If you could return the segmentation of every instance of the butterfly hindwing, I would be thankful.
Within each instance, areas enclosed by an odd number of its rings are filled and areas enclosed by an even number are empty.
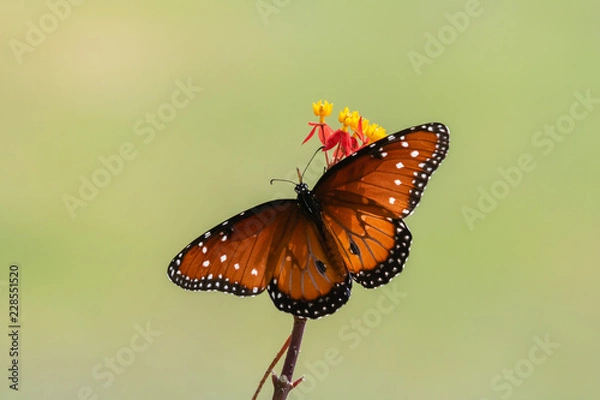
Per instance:
[[[282,235],[280,244],[273,254],[273,259],[268,260],[274,270],[272,279],[268,287],[271,298],[276,307],[283,311],[303,317],[318,318],[333,313],[349,300],[352,281],[348,272],[337,253],[328,252],[325,247],[330,239],[322,236],[317,225],[298,209],[297,213],[289,219],[289,228],[286,233]]]
[[[364,211],[359,205],[342,204],[340,203],[324,206],[323,213],[323,219],[331,234],[335,238],[337,247],[353,279],[366,288],[374,288],[387,283],[402,271],[408,257],[412,236],[406,224],[400,219],[388,217]]]
[[[396,219],[387,222],[393,224],[394,238],[394,244],[390,249],[385,259],[375,264],[374,268],[369,269],[361,267],[358,273],[353,274],[353,278],[364,287],[369,288],[375,288],[382,285],[387,284],[390,280],[403,271],[409,253],[412,236],[406,224],[400,219]]]

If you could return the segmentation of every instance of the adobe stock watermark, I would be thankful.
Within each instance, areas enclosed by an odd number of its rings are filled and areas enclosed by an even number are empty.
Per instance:
[[[255,7],[260,16],[265,26],[269,24],[269,20],[272,15],[278,14],[284,9],[288,7],[292,2],[292,0],[255,0]]]
[[[97,364],[91,368],[91,376],[96,381],[96,385],[86,385],[79,388],[76,399],[79,400],[97,400],[101,398],[98,394],[99,389],[108,389],[134,364],[139,355],[147,351],[154,342],[156,338],[161,336],[163,332],[152,329],[148,321],[144,327],[134,323],[133,328],[135,332],[131,337],[127,345],[120,348]]]
[[[366,310],[358,317],[354,317],[347,323],[340,327],[338,334],[339,339],[344,345],[342,349],[333,346],[326,349],[321,359],[313,360],[308,360],[302,363],[304,370],[304,381],[295,388],[287,397],[291,400],[305,400],[307,394],[315,390],[319,382],[323,382],[329,375],[332,368],[341,364],[344,360],[343,352],[357,349],[365,338],[381,325],[384,316],[391,314],[403,299],[407,298],[407,293],[398,290],[398,279],[394,279],[390,284],[383,286],[377,290],[378,295],[374,306]]]
[[[126,166],[138,157],[140,147],[151,143],[155,140],[157,133],[165,130],[170,122],[174,120],[180,111],[189,106],[196,97],[203,89],[193,84],[192,79],[188,78],[185,82],[178,79],[174,82],[175,88],[170,96],[170,100],[162,103],[152,112],[148,112],[133,123],[132,132],[137,145],[134,141],[126,141],[117,146],[113,153],[105,155],[101,154],[97,158],[99,166],[88,174],[79,175],[77,192],[73,194],[66,192],[61,195],[61,200],[71,219],[76,219],[78,210],[88,207],[91,202],[98,197],[102,189],[106,188],[114,178],[122,174]]]
[[[36,49],[44,43],[49,35],[56,31],[60,25],[70,17],[74,6],[80,6],[85,0],[48,0],[46,3],[47,10],[38,18],[31,19],[25,22],[25,31],[21,39],[12,37],[8,40],[8,44],[18,65],[23,65],[25,55],[34,53]]]
[[[446,12],[444,16],[446,23],[439,28],[434,34],[429,31],[424,33],[425,41],[422,53],[411,49],[407,54],[409,60],[417,76],[420,76],[424,67],[433,64],[434,60],[440,57],[445,51],[450,46],[456,42],[460,35],[464,33],[469,27],[473,19],[481,16],[484,10],[479,0],[467,0],[463,10],[454,13]]]
[[[531,142],[534,148],[532,152],[522,153],[510,166],[497,168],[498,178],[486,187],[480,186],[476,189],[479,195],[473,206],[466,205],[461,208],[461,212],[469,230],[472,231],[475,227],[475,223],[479,220],[483,220],[491,213],[497,209],[501,201],[507,198],[512,191],[522,184],[526,175],[536,169],[539,153],[544,156],[551,154],[557,144],[563,142],[575,129],[580,122],[587,118],[600,102],[600,98],[592,97],[591,88],[583,92],[577,90],[573,94],[574,100],[567,111],[556,118],[554,122],[546,125],[532,134]]]
[[[546,334],[543,339],[536,335],[532,338],[534,344],[530,347],[526,357],[520,359],[511,366],[502,370],[502,372],[492,377],[490,383],[491,390],[499,397],[494,396],[494,398],[499,398],[503,400],[507,400],[512,396],[516,389],[522,386],[528,378],[532,376],[538,367],[545,363],[555,352],[555,350],[561,347],[561,343],[555,341],[550,338],[549,334]],[[492,400],[488,397],[483,397],[479,400]]]

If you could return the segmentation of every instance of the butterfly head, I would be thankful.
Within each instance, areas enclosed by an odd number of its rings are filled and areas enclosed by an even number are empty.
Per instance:
[[[300,183],[295,186],[295,192],[297,193],[299,206],[308,217],[314,219],[320,219],[321,213],[321,206],[319,202],[314,195],[312,191],[310,191],[306,183]]]
[[[304,195],[310,194],[310,191],[307,184],[302,182],[300,183],[295,185],[295,191],[299,196]]]

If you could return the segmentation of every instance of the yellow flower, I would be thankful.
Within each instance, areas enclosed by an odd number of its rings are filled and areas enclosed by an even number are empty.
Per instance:
[[[377,124],[372,124],[367,127],[367,129],[363,129],[363,131],[367,137],[368,137],[370,142],[374,142],[386,136],[386,130],[382,127]]]
[[[344,110],[339,113],[338,117],[338,121],[343,125],[341,129],[347,133],[348,127],[349,127],[356,131],[358,126],[358,122],[360,119],[360,114],[356,111],[350,112],[347,106]]]
[[[350,113],[350,112],[347,106],[339,113],[338,117],[338,121],[343,124],[344,124]]]
[[[358,123],[361,117],[357,111],[354,111],[349,117],[347,121],[347,125],[355,131],[358,129]]]
[[[320,100],[316,103],[312,103],[313,111],[314,115],[319,117],[320,119],[320,123],[324,123],[324,118],[330,115],[332,111],[333,105],[333,103],[329,103],[328,101],[324,101]]]
[[[350,126],[354,132],[354,133],[353,137],[362,139],[361,140],[361,142],[364,138],[364,132],[367,127],[368,127],[369,121],[368,119],[362,118],[362,120],[360,116],[357,117],[353,115]],[[360,122],[360,130],[359,127],[359,120]]]

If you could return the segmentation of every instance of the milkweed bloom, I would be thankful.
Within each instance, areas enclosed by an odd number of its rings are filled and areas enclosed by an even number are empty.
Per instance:
[[[334,130],[325,123],[325,118],[331,115],[333,104],[326,101],[320,100],[312,105],[314,115],[319,117],[319,122],[308,122],[312,128],[310,132],[304,140],[303,144],[312,138],[316,132],[323,147],[328,168],[368,144],[376,141],[386,136],[385,129],[376,124],[371,124],[356,111],[350,112],[349,108],[345,107],[338,115],[338,121],[342,124],[341,128]],[[331,159],[329,153],[330,149],[332,152]]]

